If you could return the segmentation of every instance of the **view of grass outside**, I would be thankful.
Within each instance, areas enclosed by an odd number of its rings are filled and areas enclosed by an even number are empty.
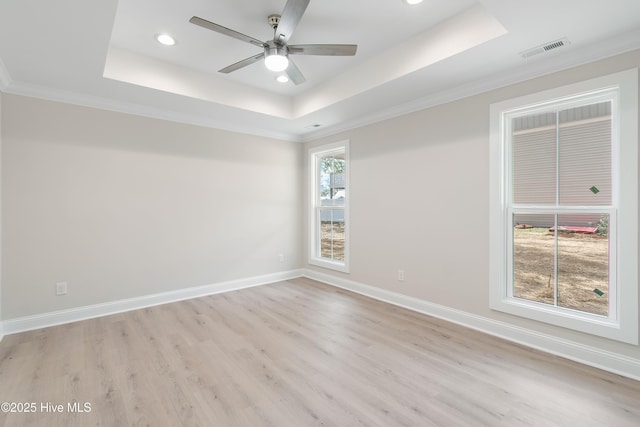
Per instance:
[[[556,239],[555,233],[547,228],[514,229],[514,296],[520,298],[553,305],[556,276],[556,250],[557,254],[557,306],[608,316],[609,250],[609,242],[607,234],[591,234],[559,232]]]
[[[344,261],[345,231],[344,222],[337,222],[321,221],[321,257],[338,261]]]

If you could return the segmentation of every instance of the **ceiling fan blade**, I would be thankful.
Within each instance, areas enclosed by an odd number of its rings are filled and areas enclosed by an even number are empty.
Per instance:
[[[355,56],[358,45],[342,44],[303,44],[301,45],[289,45],[288,50],[289,54],[308,55],[317,55],[340,56]]]
[[[194,16],[188,21],[191,23],[199,26],[237,39],[243,41],[250,43],[259,47],[264,47],[265,43],[259,40],[231,29],[225,27],[195,16]]]
[[[289,64],[286,70],[286,73],[292,82],[296,85],[303,84],[306,80],[304,76],[299,69],[295,63],[289,57]]]
[[[219,70],[219,72],[224,73],[229,73],[237,70],[252,64],[264,58],[264,52],[253,56],[240,61],[224,68]]]
[[[281,43],[286,43],[289,39],[297,26],[308,5],[311,0],[288,0],[281,15],[278,25],[275,31],[274,41]]]

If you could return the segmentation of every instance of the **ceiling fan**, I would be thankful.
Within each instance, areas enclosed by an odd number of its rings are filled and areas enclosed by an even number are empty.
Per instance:
[[[274,30],[274,39],[264,42],[236,31],[195,16],[191,18],[189,22],[199,26],[251,44],[263,48],[262,52],[233,64],[219,70],[222,73],[230,73],[264,59],[266,67],[273,71],[285,71],[291,81],[296,85],[306,82],[305,78],[299,69],[288,55],[315,55],[338,56],[355,56],[358,45],[348,44],[308,44],[288,45],[287,43],[311,0],[288,0],[281,15],[276,14],[268,16],[268,23]]]

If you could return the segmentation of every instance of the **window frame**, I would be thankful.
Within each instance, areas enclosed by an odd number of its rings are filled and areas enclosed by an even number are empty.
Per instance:
[[[345,273],[349,273],[349,245],[350,241],[349,234],[350,225],[349,216],[350,192],[350,181],[349,140],[328,144],[309,149],[309,217],[309,228],[308,264],[317,266]],[[345,235],[344,252],[344,261],[340,261],[332,260],[319,256],[318,246],[320,242],[319,230],[320,212],[321,209],[332,209],[332,206],[322,206],[320,202],[320,158],[337,152],[344,153],[345,166],[344,179],[345,187],[344,206],[336,207],[336,209],[344,210]]]
[[[633,69],[492,104],[490,108],[490,303],[490,309],[562,327],[633,344],[638,344],[638,146],[638,69]],[[612,177],[613,194],[612,207],[568,207],[549,206],[549,213],[576,212],[601,209],[615,216],[609,231],[610,257],[609,265],[611,277],[615,282],[609,296],[609,317],[602,316],[513,297],[513,284],[508,275],[512,268],[513,245],[511,240],[514,210],[510,198],[512,179],[510,160],[511,150],[508,134],[511,118],[524,113],[528,114],[554,106],[571,105],[572,101],[587,102],[603,98],[612,99],[612,126],[613,130]],[[515,212],[543,213],[539,206],[526,212],[526,206],[518,206]]]

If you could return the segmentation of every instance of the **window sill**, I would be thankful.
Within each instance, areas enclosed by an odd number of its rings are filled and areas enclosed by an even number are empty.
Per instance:
[[[496,298],[491,303],[490,309],[497,311],[581,332],[635,345],[639,344],[636,331],[632,328],[628,329],[622,327],[619,321],[603,316],[581,312],[567,308],[557,307],[516,298]]]
[[[310,258],[308,262],[312,265],[332,270],[344,273],[349,273],[349,267],[346,263],[342,262],[330,261],[325,259],[319,258]]]

